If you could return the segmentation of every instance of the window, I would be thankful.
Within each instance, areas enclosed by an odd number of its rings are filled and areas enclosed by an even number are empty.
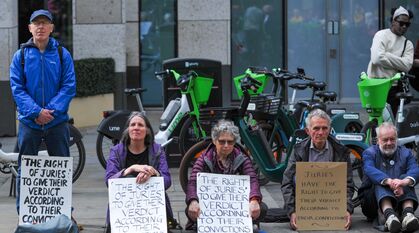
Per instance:
[[[19,25],[19,45],[28,41],[32,36],[28,29],[27,25],[29,24],[30,15],[31,15],[33,11],[40,9],[46,9],[50,11],[53,16],[54,30],[51,36],[56,39],[65,47],[71,52],[73,44],[72,43],[72,1],[70,0],[19,0],[19,19],[18,17]]]
[[[282,15],[283,9],[282,1],[276,0],[257,0],[251,1],[247,0],[231,0],[231,51],[232,77],[242,74],[248,66],[261,66],[270,69],[277,67],[283,68],[283,37],[284,31]],[[237,91],[232,86],[233,99],[237,99]]]
[[[140,3],[140,47],[141,87],[147,88],[147,91],[142,94],[142,97],[145,105],[156,105],[161,106],[163,100],[162,89],[163,83],[155,78],[154,73],[162,68],[162,61],[175,57],[176,53],[175,43],[176,19],[175,8],[176,4],[176,0],[142,0]]]

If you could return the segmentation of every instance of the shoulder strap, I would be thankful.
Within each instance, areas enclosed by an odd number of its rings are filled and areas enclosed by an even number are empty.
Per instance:
[[[402,58],[403,56],[406,48],[407,40],[408,39],[405,39],[403,50],[401,56]]]
[[[26,85],[26,78],[24,70],[25,65],[25,61],[24,50],[25,46],[21,46],[20,57],[21,55],[21,62],[22,72],[23,84]],[[61,45],[58,45],[58,50],[60,61],[60,65],[64,64],[63,63],[63,49]]]
[[[246,158],[245,159],[245,155],[242,154],[244,153],[241,153],[234,159],[233,164],[233,170],[235,171],[242,165]]]
[[[21,49],[21,54],[20,52],[21,60],[22,74],[23,82],[23,86],[27,85],[26,84],[26,78],[24,70],[25,59],[24,54],[24,48],[26,47],[22,46]]]
[[[58,45],[58,51],[60,60],[60,64],[63,64],[63,49],[61,45]],[[406,47],[406,44],[405,45]]]

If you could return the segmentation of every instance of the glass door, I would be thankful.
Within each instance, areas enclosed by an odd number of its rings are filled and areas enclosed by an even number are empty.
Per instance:
[[[366,70],[370,56],[370,47],[374,33],[378,30],[378,1],[348,0],[319,0],[315,1],[299,0],[288,1],[288,69],[295,72],[297,67],[301,67],[305,69],[307,75],[311,76],[319,81],[324,81],[328,83],[328,90],[335,91],[338,93],[339,102],[345,102],[358,103],[359,101],[356,83],[361,72]],[[307,91],[297,96],[302,98],[306,98],[311,94]]]
[[[361,72],[365,71],[366,72],[370,58],[370,48],[374,34],[379,30],[379,5],[378,1],[350,0],[343,0],[340,2],[341,6],[341,30],[340,41],[342,50],[341,73],[340,97],[342,102],[359,103],[359,96],[356,84]]]
[[[162,61],[175,57],[176,53],[175,42],[176,20],[175,10],[176,0],[163,0],[159,1],[149,0],[141,0],[140,2],[140,67],[141,87],[148,88],[146,92],[142,93],[143,104],[147,106],[162,106],[163,100],[163,83],[155,77],[154,72],[162,70]]]

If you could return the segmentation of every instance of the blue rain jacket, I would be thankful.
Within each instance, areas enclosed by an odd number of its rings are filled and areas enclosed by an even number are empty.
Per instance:
[[[50,37],[49,42],[43,54],[40,51],[33,42],[32,38],[22,46],[24,49],[24,69],[22,72],[21,55],[21,48],[14,54],[12,62],[10,66],[10,82],[12,93],[18,109],[18,118],[20,122],[34,129],[47,129],[68,120],[68,113],[69,105],[76,92],[76,81],[73,62],[71,55],[66,48],[62,47],[62,65],[60,62],[60,57],[58,51],[58,43],[54,38]],[[38,116],[42,108],[53,110],[54,120],[43,126],[36,124],[35,120]],[[23,78],[24,71],[26,78]]]

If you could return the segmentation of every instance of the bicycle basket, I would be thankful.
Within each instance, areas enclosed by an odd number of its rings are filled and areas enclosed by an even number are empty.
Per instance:
[[[263,95],[256,96],[252,96],[248,107],[247,110],[253,112],[260,112],[272,114],[276,114],[281,101],[281,98],[277,96],[270,94],[266,94],[268,95],[261,94]]]
[[[197,103],[205,105],[208,102],[212,88],[212,87],[214,80],[215,79],[202,77],[198,77],[195,79],[195,83],[193,89]]]
[[[228,108],[220,107],[215,107],[213,108],[206,108],[202,109],[201,108],[199,121],[201,126],[204,130],[206,132],[211,132],[212,127],[221,119],[227,119],[231,120],[234,114],[233,111],[238,109],[234,107],[226,107]]]
[[[262,84],[256,91],[250,90],[249,89],[249,94],[252,96],[258,95],[262,93],[265,88],[268,78],[268,76],[263,74],[256,74],[251,76],[253,78],[262,83]],[[243,92],[240,87],[241,81],[247,74],[243,74],[233,78],[234,84],[239,98],[242,98],[243,94]]]
[[[363,108],[369,108],[384,109],[389,91],[391,87],[392,83],[392,79],[380,78],[367,78],[369,79],[364,79],[358,82],[357,84],[360,96],[361,102]]]

